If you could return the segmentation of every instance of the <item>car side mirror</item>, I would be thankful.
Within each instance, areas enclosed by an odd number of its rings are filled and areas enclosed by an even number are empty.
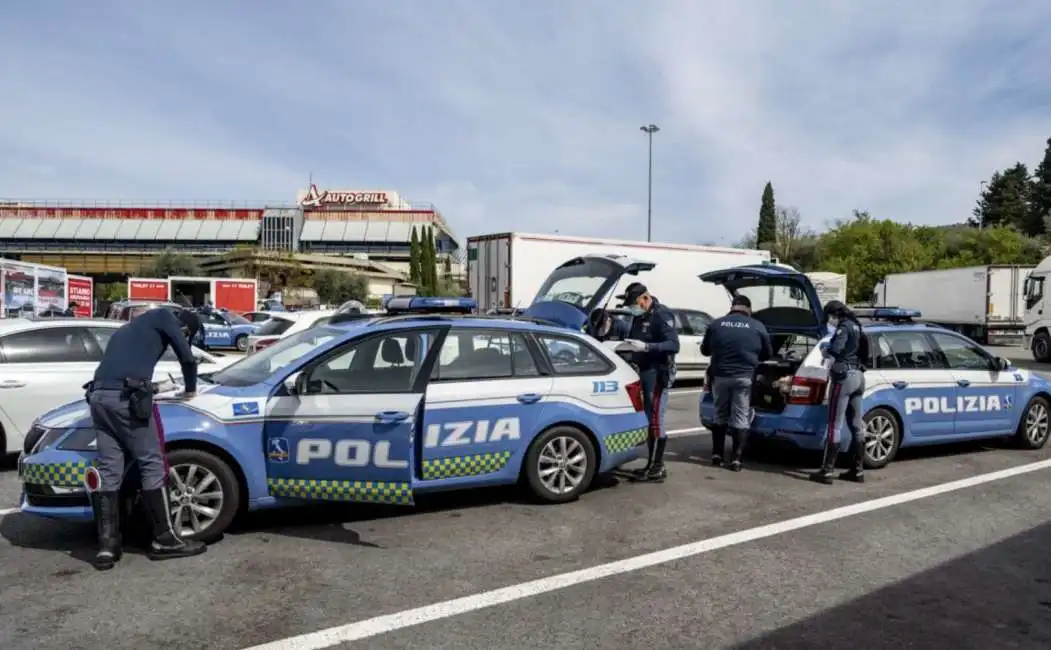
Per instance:
[[[995,357],[994,360],[997,370],[1001,371],[1005,371],[1009,369],[1011,365],[1010,360],[1000,357]]]
[[[284,387],[289,395],[297,396],[305,394],[306,378],[304,372],[296,372],[286,378],[283,383]]]

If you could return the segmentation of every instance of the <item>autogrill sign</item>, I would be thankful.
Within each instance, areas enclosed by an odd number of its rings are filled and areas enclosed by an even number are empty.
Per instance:
[[[383,205],[389,203],[388,193],[383,192],[338,191],[328,190],[320,190],[313,183],[301,201],[301,205],[305,207],[316,207],[342,205]]]

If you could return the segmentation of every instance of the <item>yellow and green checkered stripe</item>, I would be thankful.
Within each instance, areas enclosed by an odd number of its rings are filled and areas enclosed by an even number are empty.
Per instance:
[[[497,472],[504,468],[513,454],[509,451],[497,452],[424,460],[422,464],[422,479],[427,480],[453,478],[482,475]]]
[[[359,502],[404,505],[412,505],[413,501],[411,485],[406,482],[348,481],[309,479],[273,478],[268,480],[269,491],[272,496],[281,497],[349,502]]]
[[[605,438],[605,446],[609,454],[615,454],[630,450],[646,441],[648,433],[647,428],[638,428],[612,434]]]
[[[84,461],[76,462],[52,463],[48,464],[36,463],[25,463],[21,468],[20,478],[26,483],[67,487],[78,487],[83,486],[85,472],[91,463]]]

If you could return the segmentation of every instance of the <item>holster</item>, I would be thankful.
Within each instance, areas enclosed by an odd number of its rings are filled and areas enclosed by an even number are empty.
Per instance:
[[[147,421],[152,417],[153,411],[153,396],[155,392],[155,388],[152,382],[143,380],[125,380],[125,386],[122,396],[128,400],[129,406],[129,412],[132,417],[141,421]]]

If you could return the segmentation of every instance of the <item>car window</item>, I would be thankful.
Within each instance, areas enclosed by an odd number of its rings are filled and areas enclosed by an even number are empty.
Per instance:
[[[247,314],[245,314],[245,319],[253,323],[259,323],[264,322],[270,319],[270,315],[264,312],[250,312]]]
[[[414,330],[380,335],[347,344],[319,365],[311,370],[306,383],[307,394],[356,394],[409,392],[416,381],[419,365],[418,361],[426,356],[424,331]],[[319,331],[312,328],[304,333]]]
[[[976,344],[960,337],[942,333],[930,333],[942,355],[943,359],[950,369],[963,370],[991,370],[993,366],[992,358]]]
[[[250,386],[264,381],[280,369],[299,361],[305,361],[318,348],[324,346],[338,336],[346,333],[330,327],[312,330],[307,330],[287,337],[217,372],[212,378],[215,383],[232,386]]]
[[[91,356],[85,342],[83,328],[63,327],[61,328],[45,328],[11,334],[0,339],[5,363],[53,363],[99,361]]]
[[[693,335],[703,336],[706,331],[709,324],[713,319],[710,315],[704,312],[682,310],[678,312],[680,318],[689,329]]]
[[[938,356],[932,348],[923,332],[887,332],[879,336],[877,364],[881,368],[920,369],[934,369],[944,367]]]
[[[227,317],[229,321],[232,325],[243,325],[252,323],[248,319],[236,314],[228,314]]]
[[[286,332],[294,323],[294,321],[278,318],[274,318],[265,322],[259,326],[255,333],[258,336],[277,336]]]
[[[598,352],[580,340],[549,335],[542,335],[538,337],[550,360],[555,374],[592,374],[610,372],[614,365]]]
[[[448,332],[431,374],[431,381],[456,381],[521,377],[534,377],[540,374],[534,358],[523,336],[518,333],[456,329]]]
[[[226,325],[227,320],[224,316],[218,313],[213,313],[206,316],[205,322],[209,324]]]

